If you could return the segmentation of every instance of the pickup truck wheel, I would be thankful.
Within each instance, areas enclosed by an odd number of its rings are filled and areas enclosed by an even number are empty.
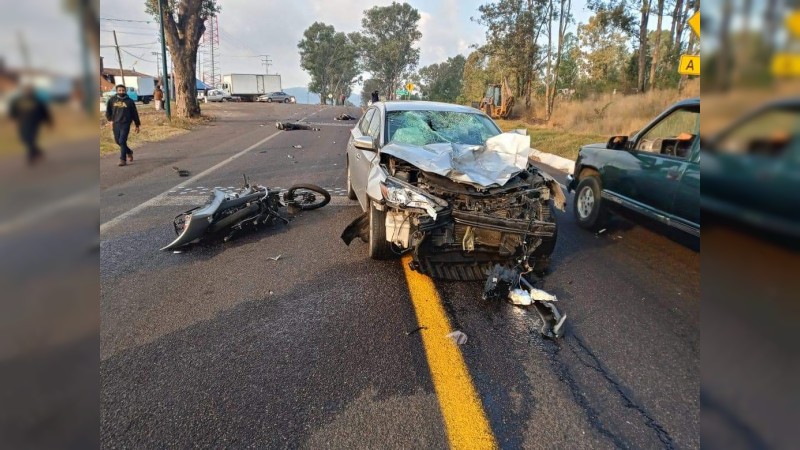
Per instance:
[[[390,244],[386,239],[386,215],[385,211],[379,211],[373,206],[372,199],[368,201],[369,214],[369,254],[370,258],[378,260],[386,260],[391,259],[395,256],[391,249]]]
[[[601,185],[598,177],[591,175],[581,179],[576,189],[575,198],[573,204],[573,211],[579,226],[585,229],[594,230],[604,227],[609,217],[609,213],[602,203],[601,190]]]
[[[347,193],[347,197],[351,200],[355,200],[357,199],[356,194],[352,186],[351,180],[351,176],[349,166],[349,156],[348,158],[346,167],[347,175],[346,173]]]

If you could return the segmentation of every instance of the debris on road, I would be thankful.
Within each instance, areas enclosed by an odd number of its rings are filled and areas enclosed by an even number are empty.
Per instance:
[[[302,145],[293,145],[293,148],[297,149],[301,149],[303,148]]]
[[[426,329],[428,328],[424,326],[420,326],[410,331],[407,331],[405,334],[408,336],[415,333],[419,332],[424,329]]]
[[[604,228],[600,230],[595,234],[599,235],[604,233],[608,230],[605,228]]]
[[[320,128],[312,127],[311,126],[295,122],[296,123],[288,122],[276,122],[276,127],[280,130],[288,131],[293,130],[305,130],[320,131]]]
[[[563,326],[567,316],[561,313],[555,305],[557,300],[556,296],[535,287],[526,279],[527,272],[523,273],[517,268],[510,269],[497,264],[490,272],[485,285],[483,296],[484,300],[506,300],[517,306],[534,306],[543,322],[540,332],[545,337],[553,339],[563,336],[564,332]]]
[[[283,256],[281,255],[277,255],[279,256],[271,257],[267,257],[267,259],[275,261],[277,261]]]
[[[188,177],[190,174],[189,170],[185,169],[181,169],[176,166],[173,166],[172,169],[181,177]]]
[[[344,113],[334,118],[334,120],[341,121],[353,120],[357,120],[358,119],[354,117]]]
[[[451,339],[455,343],[458,345],[462,345],[466,344],[467,340],[467,335],[464,333],[460,331],[456,330],[446,335],[447,338]]]

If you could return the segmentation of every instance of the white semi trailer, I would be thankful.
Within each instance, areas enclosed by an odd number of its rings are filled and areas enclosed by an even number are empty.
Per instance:
[[[222,88],[227,91],[233,96],[237,96],[246,101],[254,101],[261,95],[272,92],[277,92],[282,90],[281,79],[280,75],[252,74],[229,74],[223,76]]]

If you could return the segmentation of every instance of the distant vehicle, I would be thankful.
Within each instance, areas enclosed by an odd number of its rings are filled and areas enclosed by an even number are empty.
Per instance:
[[[703,144],[703,184],[701,204],[703,212],[711,212],[774,234],[795,239],[800,238],[800,211],[797,207],[800,182],[798,175],[798,165],[800,161],[800,97],[771,101],[741,118]]]
[[[695,236],[700,236],[700,141],[699,137],[700,115],[700,98],[682,101],[670,107],[644,128],[632,136],[614,136],[605,144],[593,144],[582,147],[576,160],[574,173],[569,175],[568,191],[576,191],[573,210],[579,226],[592,230],[602,229],[612,210],[620,208],[628,209]]]
[[[269,102],[296,103],[296,99],[295,97],[284,92],[272,92],[258,97],[256,101],[261,102]]]
[[[153,77],[145,75],[135,75],[137,76],[126,75],[124,78],[124,83],[122,83],[123,78],[119,76],[115,77],[116,81],[125,85],[128,89],[128,95],[135,101],[140,101],[144,104],[148,104],[153,98],[154,93],[157,80]],[[135,91],[136,95],[135,99],[131,94],[131,90]]]
[[[281,79],[280,75],[250,74],[229,74],[223,76],[222,88],[228,92],[233,96],[239,96],[245,101],[256,101],[259,96],[272,92],[277,92],[282,90]]]
[[[127,94],[129,98],[135,102],[141,100],[143,104],[147,104],[150,100],[145,97],[140,97],[135,88],[128,86],[127,89]],[[103,97],[106,102],[112,96],[116,95],[116,90],[110,90],[112,91],[107,91],[103,93]]]
[[[514,98],[513,93],[509,85],[507,77],[505,77],[502,84],[494,84],[488,86],[485,96],[481,101],[478,106],[484,113],[494,119],[500,118],[505,119],[509,117],[513,108],[514,102]]]
[[[212,89],[202,98],[205,103],[211,102],[215,102],[234,101],[233,96],[225,90],[217,89]]]

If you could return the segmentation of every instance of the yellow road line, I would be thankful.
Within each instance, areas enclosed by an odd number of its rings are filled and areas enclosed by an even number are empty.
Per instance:
[[[432,379],[445,425],[450,446],[454,449],[474,449],[497,448],[497,444],[458,346],[446,336],[452,330],[439,296],[431,279],[410,269],[408,264],[411,260],[411,256],[405,256],[402,261],[409,290],[419,325],[427,328],[420,332],[423,342]]]

